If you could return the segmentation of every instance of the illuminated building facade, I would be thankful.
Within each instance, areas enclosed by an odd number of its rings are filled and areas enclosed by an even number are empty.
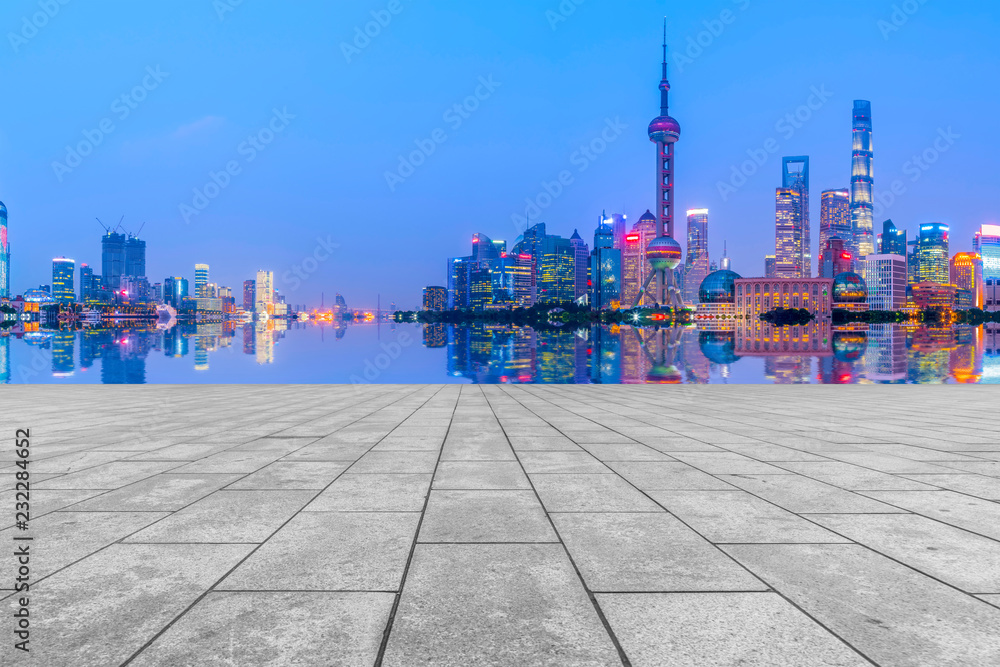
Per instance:
[[[982,257],[984,278],[988,280],[1000,280],[1000,225],[982,225],[980,229],[975,235],[972,249]],[[2,215],[2,204],[0,204],[0,215]]]
[[[624,238],[627,231],[627,216],[623,214],[613,213],[608,221],[605,217],[605,224],[609,224],[612,230],[613,240],[613,248],[621,250],[624,244]]]
[[[493,302],[493,272],[488,261],[470,263],[469,270],[469,308],[480,310],[484,309]]]
[[[200,298],[207,297],[206,288],[209,282],[209,265],[205,264],[195,264],[195,273],[194,296]]]
[[[950,266],[950,283],[954,285],[961,290],[968,290],[971,294],[971,303],[970,307],[983,308],[985,297],[984,272],[983,258],[977,253],[973,252],[957,253],[952,259]]]
[[[841,273],[853,270],[854,259],[847,245],[846,241],[838,237],[831,237],[823,248],[820,257],[820,268],[819,277],[828,278],[832,278]]]
[[[801,201],[801,206],[796,224],[796,232],[797,244],[796,253],[802,266],[801,277],[812,277],[811,233],[809,183],[809,156],[793,156],[782,158],[782,188],[790,189],[799,193]]]
[[[469,273],[472,262],[472,257],[457,257],[448,259],[448,283],[447,290],[450,309],[458,309],[467,308],[469,304]]]
[[[256,274],[256,297],[255,310],[259,312],[265,312],[269,315],[274,314],[274,294],[273,271],[258,270]],[[273,349],[273,340],[272,342],[272,351]]]
[[[720,320],[724,321],[736,319],[736,286],[735,281],[742,277],[730,270],[719,270],[711,273],[703,279],[698,289],[696,320]]]
[[[130,235],[126,237],[124,249],[125,253],[124,276],[128,276],[134,278],[146,278],[146,242],[134,236]]]
[[[866,281],[859,275],[853,272],[844,272],[834,278],[832,290],[832,301],[834,309],[845,310],[855,312],[863,312],[868,310],[868,291]]]
[[[852,250],[855,256],[861,259],[875,251],[873,232],[873,155],[871,102],[863,100],[855,100],[852,115],[852,155],[851,200]]]
[[[533,270],[533,257],[529,254],[517,252],[515,246],[515,252],[507,253],[501,258],[502,284],[502,290],[506,293],[513,304],[518,307],[529,307],[535,303],[535,276]]]
[[[4,204],[0,201],[0,298],[10,298],[10,254],[8,232],[8,214],[7,209]]]
[[[176,309],[179,308],[184,298],[189,296],[189,284],[187,279],[175,276],[165,278],[163,282],[163,295],[164,303],[170,305]]]
[[[736,288],[736,312],[738,320],[756,321],[760,313],[767,312],[775,308],[804,308],[818,318],[827,318],[831,316],[833,280],[824,278],[741,278],[733,281]]]
[[[844,189],[824,190],[821,195],[821,211],[819,249],[824,249],[830,239],[836,237],[841,239],[850,249],[852,233],[850,213],[850,191]]]
[[[764,263],[765,265],[765,269],[764,276],[770,278],[777,278],[776,267],[776,259],[775,255],[766,255]]]
[[[574,275],[574,298],[578,300],[588,294],[589,277],[590,273],[589,268],[589,249],[586,243],[575,229],[573,234],[570,238],[570,244],[573,250],[575,268]]]
[[[802,224],[804,201],[802,192],[798,189],[781,187],[776,189],[775,230],[775,273],[778,278],[806,278],[803,250],[803,231]]]
[[[52,270],[52,297],[55,302],[63,304],[72,304],[75,300],[75,286],[74,282],[75,266],[74,260],[60,257],[53,259]]]
[[[428,286],[423,289],[423,302],[422,307],[424,311],[444,311],[447,307],[447,288],[440,286]]]
[[[631,305],[639,294],[639,290],[643,282],[643,269],[645,264],[644,253],[645,247],[642,243],[642,235],[635,231],[625,235],[624,246],[622,250],[622,303],[627,307]]]
[[[95,276],[92,268],[87,263],[82,263],[80,267],[79,290],[79,302],[84,304],[89,302],[96,297],[100,289],[99,282],[99,276]],[[98,281],[96,284],[95,279]]]
[[[542,243],[542,250],[536,278],[537,298],[539,303],[560,303],[576,300],[576,253],[569,240],[558,236],[546,235]]]
[[[621,301],[622,277],[622,251],[614,246],[614,227],[605,220],[600,223],[595,231],[594,240],[594,248],[590,257],[590,266],[591,288],[590,304],[593,309],[601,310],[619,306]]]
[[[709,242],[708,235],[708,209],[688,209],[687,214],[687,253],[684,266],[684,281],[683,298],[686,303],[698,303],[698,291],[702,282],[710,272]]]
[[[907,272],[906,260],[905,256],[894,254],[874,254],[869,256],[862,262],[864,278],[867,284],[868,294],[867,300],[869,309],[879,311],[898,311],[904,308],[906,304]]]
[[[931,282],[941,284],[948,284],[950,279],[949,262],[949,226],[942,223],[930,223],[921,225],[917,246],[917,277],[919,282]]]
[[[953,285],[934,282],[919,282],[911,285],[911,295],[914,305],[920,309],[952,310],[954,306],[957,287]]]

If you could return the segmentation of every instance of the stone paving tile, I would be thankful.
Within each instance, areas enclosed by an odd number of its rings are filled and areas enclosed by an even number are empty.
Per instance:
[[[760,474],[789,474],[785,469],[732,452],[684,452],[672,454],[675,458],[693,467],[714,475],[725,474],[733,474],[738,475],[747,474],[751,475]]]
[[[1000,504],[949,491],[870,491],[863,494],[886,503],[996,540],[1000,540]]]
[[[774,464],[784,469],[846,490],[935,490],[934,486],[894,475],[839,461],[826,461],[824,462],[781,462]]]
[[[588,452],[536,451],[529,451],[518,453],[519,460],[527,473],[582,473],[613,474],[613,471]]]
[[[953,471],[967,472],[992,477],[1000,477],[1000,462],[992,461],[978,461],[976,462],[948,462],[943,464]]]
[[[350,466],[350,462],[300,462],[278,460],[251,474],[240,477],[225,488],[230,489],[285,490],[323,489],[327,486]]]
[[[262,542],[314,497],[316,491],[288,491],[224,490],[213,493],[128,538],[125,542],[134,543],[239,543]]]
[[[70,667],[120,665],[208,589],[253,549],[251,545],[112,545],[46,579],[31,590],[31,606],[35,611],[32,617],[30,652],[32,663],[48,667]],[[0,664],[18,664],[17,656],[11,658],[11,642],[5,641],[0,647]],[[12,610],[3,613],[9,618]]]
[[[377,658],[384,630],[395,597],[392,593],[212,592],[199,602],[129,664],[136,667],[158,667],[164,665],[295,665],[303,667],[325,667],[329,665],[374,665]]]
[[[895,474],[916,473],[946,473],[951,471],[946,467],[947,461],[937,464],[909,459],[894,455],[868,451],[860,452],[836,452],[825,454],[829,458],[882,472]]]
[[[995,630],[1000,622],[1000,610],[923,575],[863,547],[849,545],[733,545],[721,547],[799,607],[841,637],[848,637],[851,645],[878,664],[921,667],[929,665],[990,665],[1000,663],[1000,636]]]
[[[518,461],[442,461],[438,467],[433,484],[433,489],[529,489],[530,485]]]
[[[73,511],[174,511],[200,499],[241,477],[239,474],[175,474],[171,472],[154,476],[102,494],[68,508]]]
[[[799,513],[862,513],[899,512],[903,511],[883,503],[875,502],[866,496],[844,490],[816,480],[796,475],[722,475],[722,479],[740,488],[792,512]]]
[[[432,476],[428,474],[367,474],[361,475],[343,474],[303,509],[309,512],[344,511],[373,512],[381,511],[394,512],[419,512],[423,509]]]
[[[33,519],[30,525],[36,540],[32,547],[30,561],[32,582],[49,575],[165,517],[167,513],[149,512],[119,512],[55,512]],[[6,547],[18,545],[11,538],[24,533],[13,528],[0,530],[0,539]]]
[[[674,515],[713,543],[835,543],[847,540],[795,514],[741,490],[723,491],[686,491],[652,490],[649,495]]]
[[[417,664],[550,666],[573,665],[579,667],[621,665],[618,654],[562,547],[556,544],[518,545],[417,545],[393,625],[383,664],[387,667],[410,667]]]
[[[663,512],[662,508],[618,476],[598,474],[536,474],[529,477],[547,512]]]
[[[733,485],[682,462],[676,461],[667,462],[609,462],[608,466],[625,479],[643,491],[667,489],[674,490],[734,490]]]
[[[533,491],[502,490],[498,491],[461,491],[435,490],[431,493],[419,536],[420,542],[554,542],[558,539],[543,509]]]
[[[673,516],[665,513],[608,513],[552,514],[555,527],[591,591],[635,592],[768,590],[766,585]]]
[[[1000,500],[1000,479],[976,474],[957,474],[912,474],[904,475],[907,479],[988,500]]]
[[[508,435],[510,443],[514,450],[519,451],[582,451],[581,447],[565,436],[559,435],[551,436],[523,435]]]
[[[1000,543],[918,515],[820,515],[810,515],[812,520],[846,537],[929,575],[971,593],[1000,593]]]
[[[502,432],[485,439],[480,439],[473,436],[457,436],[451,433],[443,446],[441,461],[512,461],[516,458],[510,446]]]
[[[175,462],[128,462],[118,461],[104,464],[31,484],[33,489],[87,489],[110,490],[176,468],[179,464]],[[32,475],[34,483],[38,476]]]
[[[433,473],[437,463],[438,455],[436,451],[413,451],[409,452],[389,451],[370,451],[360,458],[351,468],[351,474],[372,473]]]
[[[282,457],[280,452],[264,452],[224,451],[175,468],[171,472],[178,473],[252,473]]]
[[[862,667],[870,663],[835,636],[774,593],[672,593],[668,594],[597,594],[597,600],[634,667],[713,667],[750,665],[792,667]]]
[[[415,513],[371,512],[303,512],[294,517],[225,579],[216,589],[223,590],[391,591],[398,590],[420,516]]]
[[[669,461],[675,459],[651,446],[639,443],[583,443],[580,447],[599,460],[604,462],[615,461]]]

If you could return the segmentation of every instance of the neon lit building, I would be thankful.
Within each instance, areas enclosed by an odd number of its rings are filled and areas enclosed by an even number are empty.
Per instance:
[[[74,277],[75,269],[75,260],[60,257],[53,259],[52,270],[52,297],[55,302],[65,304],[69,304],[74,303],[75,299]]]
[[[664,20],[664,32],[662,78],[659,87],[661,94],[661,104],[660,115],[651,122],[648,129],[649,139],[657,145],[657,202],[656,237],[645,246],[647,260],[652,270],[642,284],[633,306],[644,296],[647,285],[655,278],[657,283],[653,303],[682,308],[683,304],[676,283],[674,271],[681,262],[682,250],[674,238],[673,208],[674,204],[674,145],[680,138],[680,124],[668,114],[668,95],[670,88],[667,71],[666,20]]]
[[[903,309],[906,305],[907,271],[906,256],[895,254],[873,254],[865,258],[862,262],[864,278],[867,284],[868,292],[867,302],[870,310],[880,311],[897,311]]]
[[[890,255],[888,254],[906,256],[907,252],[906,230],[897,229],[892,220],[889,219],[883,222],[883,232],[878,237],[877,252],[881,254]]]
[[[182,302],[185,298],[189,296],[189,284],[187,279],[175,276],[165,278],[163,282],[163,298],[165,303],[172,306],[176,309],[179,309]]]
[[[689,303],[699,304],[698,292],[702,282],[710,272],[709,244],[708,233],[708,209],[688,209],[687,214],[687,253],[684,268],[684,302]]]
[[[984,224],[974,237],[973,250],[982,257],[984,278],[988,280],[1000,280],[1000,225],[994,225]],[[2,215],[2,204],[0,204],[0,215]]]
[[[850,191],[845,189],[824,190],[821,195],[821,213],[819,247],[821,251],[826,248],[828,241],[834,237],[841,238],[849,249],[852,245],[851,240],[853,234],[851,226],[850,209]]]
[[[941,284],[948,284],[950,279],[949,264],[949,226],[942,223],[930,223],[921,225],[916,249],[917,273],[918,282],[931,282]]]
[[[622,254],[623,270],[622,278],[623,282],[623,290],[622,303],[623,307],[631,307],[641,297],[640,301],[641,305],[648,305],[648,298],[640,292],[651,278],[653,271],[647,257],[647,249],[649,244],[657,238],[657,219],[648,209],[638,220],[630,233],[626,234],[625,243]]]
[[[8,233],[8,215],[7,210],[4,204],[0,201],[0,298],[10,298],[10,257]]]
[[[861,258],[874,253],[873,222],[873,155],[871,102],[863,100],[854,100],[852,123],[853,146],[852,153],[851,197],[852,248],[856,257]]]
[[[591,295],[590,302],[592,308],[599,310],[617,307],[620,303],[622,282],[621,278],[622,270],[622,251],[614,247],[614,226],[607,224],[610,220],[604,219],[598,224],[594,237],[594,248],[590,256]]]
[[[983,259],[978,253],[970,252],[958,253],[952,258],[950,266],[950,283],[956,286],[961,290],[968,290],[971,294],[971,307],[983,309],[985,297],[984,272]]]

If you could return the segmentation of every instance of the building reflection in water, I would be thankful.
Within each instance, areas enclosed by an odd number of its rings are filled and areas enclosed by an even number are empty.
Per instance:
[[[463,326],[438,324],[422,327],[423,346],[430,351],[442,350],[448,375],[476,383],[567,383],[580,384],[725,383],[739,370],[739,382],[769,381],[775,383],[1000,383],[1000,325],[940,327],[888,324],[833,327],[826,321],[797,327],[773,327],[764,323],[676,328],[635,328],[628,326],[595,326],[578,330],[556,327],[541,329],[482,324]],[[242,352],[262,365],[280,362],[278,347],[288,333],[288,323],[282,320],[253,323],[178,324],[162,330],[154,327],[0,332],[0,383],[27,382],[50,367],[52,376],[68,380],[100,363],[100,381],[109,384],[139,384],[159,379],[147,376],[146,360],[152,352],[174,360],[190,356],[194,370],[211,373],[211,354],[233,346],[236,335],[242,336]],[[293,338],[301,330],[315,325],[293,323]],[[335,338],[342,338],[350,327],[334,327]],[[13,348],[23,343],[30,353],[24,358]],[[434,369],[429,365],[425,382],[433,382]],[[756,366],[745,359],[761,359]]]

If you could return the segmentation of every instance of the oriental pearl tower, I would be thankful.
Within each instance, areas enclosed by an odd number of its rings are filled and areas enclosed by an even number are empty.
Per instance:
[[[673,237],[674,228],[673,213],[674,197],[673,193],[674,179],[674,145],[680,137],[680,124],[668,113],[668,95],[670,88],[667,71],[666,20],[664,23],[662,78],[659,87],[661,94],[661,114],[650,123],[648,131],[650,140],[657,144],[657,237],[650,242],[646,249],[646,256],[653,269],[632,306],[636,307],[647,290],[651,281],[656,278],[656,288],[651,300],[658,306],[671,306],[680,310],[684,306],[674,280],[674,270],[682,260],[682,250],[679,244]]]

